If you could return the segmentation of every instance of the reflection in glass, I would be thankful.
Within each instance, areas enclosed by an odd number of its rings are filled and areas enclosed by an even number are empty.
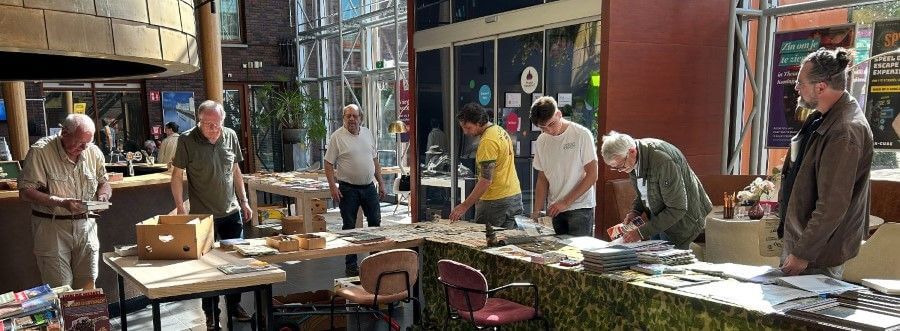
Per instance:
[[[546,30],[548,43],[545,45],[546,81],[545,89],[547,94],[556,98],[564,115],[574,122],[581,124],[591,130],[595,137],[597,136],[597,111],[599,103],[600,65],[600,25],[598,21]],[[571,99],[571,102],[563,102],[560,97],[561,93],[567,99]]]
[[[418,193],[419,220],[431,220],[434,214],[444,217],[449,216],[451,206],[450,181],[450,160],[449,137],[450,131],[455,125],[450,108],[450,48],[441,48],[417,53],[416,88],[417,130],[417,158],[420,164],[418,178],[420,182]]]
[[[219,13],[220,27],[220,33],[222,42],[231,43],[239,43],[242,41],[241,34],[241,21],[240,0],[220,0],[216,5],[216,9]]]
[[[536,74],[532,78],[541,81],[540,75],[543,65],[543,31],[497,39],[498,55],[497,71],[498,93],[498,104],[502,110],[498,113],[496,124],[506,129],[512,140],[515,156],[515,165],[521,187],[523,204],[525,211],[531,211],[534,177],[533,173],[531,144],[540,134],[539,130],[533,132],[529,117],[533,94],[525,91],[522,86],[522,76],[528,67],[534,68]],[[542,89],[536,88],[533,93],[541,93]]]

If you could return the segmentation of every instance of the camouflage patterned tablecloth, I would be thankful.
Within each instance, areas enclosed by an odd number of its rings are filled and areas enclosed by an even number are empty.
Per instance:
[[[422,249],[424,273],[421,278],[427,308],[425,314],[430,325],[440,327],[446,315],[443,288],[437,279],[437,262],[441,259],[451,259],[480,269],[486,276],[491,288],[514,282],[530,282],[536,284],[540,290],[540,306],[555,330],[643,329],[654,330],[681,330],[696,329],[731,330],[797,329],[796,325],[790,325],[770,314],[749,310],[729,304],[642,284],[628,283],[603,277],[597,274],[560,269],[489,254],[476,249],[457,244],[427,241]],[[499,296],[523,303],[531,303],[530,291],[526,289],[505,292]],[[532,322],[511,326],[511,329],[541,329],[541,323]],[[447,328],[469,330],[471,326],[462,321],[451,321]]]

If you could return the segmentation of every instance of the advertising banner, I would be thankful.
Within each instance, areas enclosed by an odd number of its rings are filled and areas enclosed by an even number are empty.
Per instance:
[[[795,135],[801,127],[803,122],[812,111],[798,106],[797,99],[799,95],[794,89],[801,62],[808,54],[822,47],[829,49],[840,47],[851,49],[854,45],[854,33],[855,29],[853,25],[840,26],[776,33],[774,43],[773,69],[767,132],[767,148],[789,148],[791,137]]]
[[[897,49],[900,44],[900,20],[875,22],[873,35],[871,55],[876,57],[869,63],[869,75],[868,94],[865,108],[865,112],[872,130],[876,149],[900,149],[900,119],[897,115],[900,110],[900,54],[877,55]]]

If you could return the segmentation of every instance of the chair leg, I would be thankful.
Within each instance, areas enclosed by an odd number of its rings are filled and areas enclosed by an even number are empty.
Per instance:
[[[335,301],[337,297],[338,296],[332,296],[330,308],[330,330],[335,330],[334,321],[335,323]]]

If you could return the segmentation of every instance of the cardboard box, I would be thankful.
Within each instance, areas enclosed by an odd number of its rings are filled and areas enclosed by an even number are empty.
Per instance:
[[[257,212],[258,222],[262,223],[267,220],[282,220],[286,215],[286,208],[280,206],[276,206],[257,206]]]
[[[109,172],[107,173],[108,177],[108,181],[111,182],[121,181],[124,179],[124,175],[123,173],[115,172]]]
[[[139,259],[173,260],[190,259],[197,259],[212,249],[214,240],[213,223],[213,215],[202,215],[190,214],[188,215],[159,215],[136,224],[137,243]]]
[[[285,234],[302,234],[314,232],[322,232],[326,231],[326,225],[324,217],[321,215],[314,215],[312,222],[312,229],[306,229],[302,216],[286,216],[282,221],[282,232]]]
[[[285,252],[298,251],[300,248],[300,241],[296,237],[290,236],[275,236],[271,237],[267,237],[266,242],[268,246],[278,250],[280,252]]]
[[[299,239],[301,249],[307,250],[324,249],[326,241],[324,237],[319,236],[311,234],[303,234],[295,236]]]
[[[316,198],[317,199],[311,199],[311,204],[309,207],[312,213],[315,214],[322,214],[326,213],[327,209],[327,204],[325,200]]]

